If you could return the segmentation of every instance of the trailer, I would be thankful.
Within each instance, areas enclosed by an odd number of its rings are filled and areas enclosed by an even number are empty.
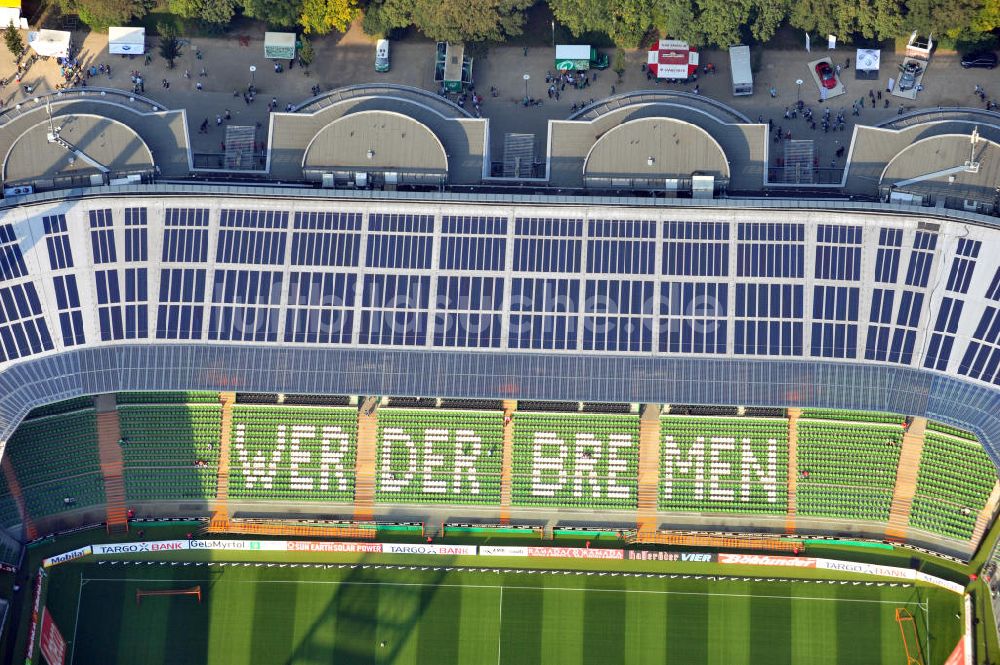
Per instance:
[[[750,47],[745,45],[739,45],[730,47],[730,56],[732,87],[732,95],[737,96],[753,95],[753,80],[750,56]]]
[[[472,83],[473,58],[464,55],[464,45],[438,41],[436,50],[435,73],[435,82],[440,83],[445,91],[455,93],[460,93]]]
[[[555,68],[559,71],[586,71],[593,68],[600,70],[608,68],[609,64],[609,57],[605,54],[600,54],[595,47],[587,45],[555,45]]]

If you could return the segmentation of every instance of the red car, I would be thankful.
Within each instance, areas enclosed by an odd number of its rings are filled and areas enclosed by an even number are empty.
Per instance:
[[[837,84],[836,76],[834,71],[830,64],[824,61],[817,64],[815,67],[816,72],[821,84],[824,88],[831,89],[835,88]]]

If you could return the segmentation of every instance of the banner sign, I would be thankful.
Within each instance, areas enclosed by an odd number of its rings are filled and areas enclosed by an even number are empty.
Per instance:
[[[598,559],[607,560],[620,560],[624,559],[624,551],[619,549],[593,549],[573,547],[527,547],[529,557],[562,558]]]
[[[42,617],[40,635],[40,652],[49,665],[64,665],[66,654],[66,642],[46,607]]]
[[[915,579],[915,570],[889,566],[824,559],[816,559],[816,568],[858,574],[897,578],[911,580]]]
[[[713,553],[691,552],[638,551],[628,551],[628,559],[633,560],[682,562],[703,563],[713,563],[717,561],[717,556]]]
[[[43,569],[39,568],[34,581],[33,597],[33,601],[28,643],[26,649],[26,662],[30,664],[34,657],[34,652],[40,609],[42,580],[45,573]]]
[[[85,556],[89,555],[93,552],[91,546],[86,546],[68,552],[43,559],[42,564],[44,568],[63,563]]]
[[[424,544],[407,544],[385,543],[382,546],[382,553],[393,554],[422,554],[445,555],[476,555],[478,547],[470,545],[446,545]]]
[[[959,594],[965,594],[965,589],[962,585],[918,571],[914,571],[915,575],[915,579],[921,581],[941,587]]]
[[[816,568],[817,559],[806,557],[777,556],[748,554],[735,554],[719,553],[718,562],[724,564],[771,566],[803,568]]]
[[[479,553],[482,556],[497,556],[524,557],[528,557],[528,547],[502,546],[480,546]]]
[[[293,552],[314,552],[337,553],[379,553],[383,552],[383,544],[374,542],[336,542],[314,541],[288,541],[286,544],[286,551]]]

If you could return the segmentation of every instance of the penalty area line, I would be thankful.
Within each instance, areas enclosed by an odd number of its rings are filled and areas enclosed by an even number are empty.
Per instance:
[[[277,584],[351,586],[383,586],[387,587],[499,589],[527,590],[608,593],[691,596],[714,596],[736,598],[755,598],[825,602],[838,602],[919,606],[920,602],[896,600],[862,599],[744,593],[721,593],[660,590],[530,586],[463,584],[450,584],[362,581],[306,580],[218,580],[231,584]],[[206,582],[202,579],[154,578],[86,578],[88,582],[105,582],[120,583],[143,582],[164,582],[183,583]]]

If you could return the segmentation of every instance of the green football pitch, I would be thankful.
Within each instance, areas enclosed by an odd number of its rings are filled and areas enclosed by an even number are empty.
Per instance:
[[[915,617],[926,663],[941,663],[958,638],[957,595],[923,587],[813,581],[720,580],[648,575],[634,576],[547,572],[473,572],[423,566],[389,569],[370,566],[319,567],[151,565],[71,565],[55,569],[50,579],[47,604],[71,645],[72,664],[257,664],[368,663],[481,665],[675,663],[684,665],[906,663],[894,609],[905,606]],[[135,591],[197,587],[202,591],[202,602],[191,596],[145,596],[137,606]]]

